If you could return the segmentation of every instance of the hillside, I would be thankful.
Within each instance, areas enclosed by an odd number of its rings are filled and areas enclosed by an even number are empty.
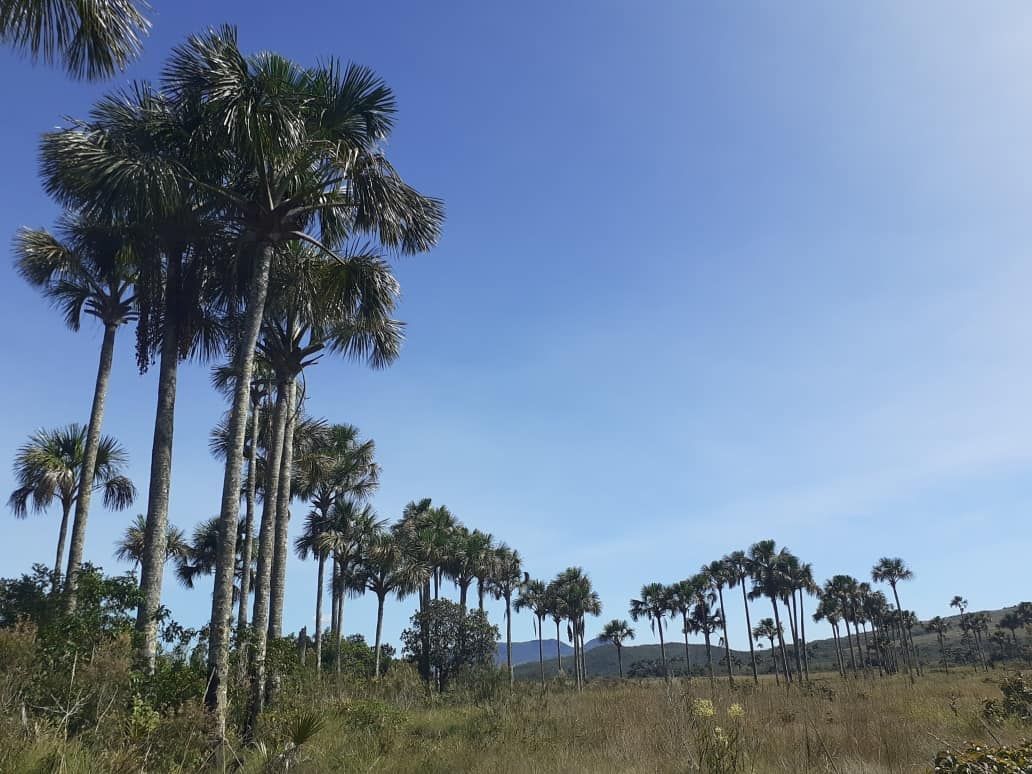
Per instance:
[[[616,648],[607,644],[599,646],[597,640],[592,640],[597,644],[586,653],[586,667],[589,677],[611,677],[619,675]],[[836,656],[833,638],[827,638],[808,642],[810,668],[816,671],[836,670]],[[626,675],[636,662],[660,661],[660,649],[658,644],[625,646],[623,650],[623,667]],[[924,632],[923,626],[913,629],[914,642],[923,663],[930,663],[939,661],[939,648],[935,633]],[[530,654],[530,658],[519,662],[515,672],[518,679],[535,679],[540,675],[537,660],[537,640],[526,643],[514,643],[514,653],[517,646],[531,645],[524,652]],[[692,641],[689,648],[689,657],[693,674],[704,674],[706,665],[705,645]],[[676,639],[666,644],[666,654],[676,672],[684,665],[684,640]],[[958,615],[943,618],[952,624],[946,639],[948,649],[960,646],[961,634]],[[750,655],[748,650],[731,650],[736,673],[748,673]],[[555,640],[551,639],[551,649],[545,647],[545,676],[555,676],[559,669],[555,656]],[[758,667],[761,673],[772,672],[771,654],[768,647],[757,648]],[[719,673],[727,669],[722,662],[724,653],[715,636],[713,648],[714,669]],[[970,611],[987,613],[992,621],[991,631],[1002,616],[1015,608],[1008,607],[990,611]],[[566,661],[572,654],[572,649],[564,645],[563,666],[568,673],[570,666]],[[500,663],[504,663],[504,643],[500,647],[501,658]]]
[[[537,640],[532,640],[512,643],[513,660],[514,666],[532,662],[536,664],[539,659],[539,645]],[[555,638],[543,640],[542,646],[546,658],[555,658],[557,641]],[[495,659],[495,663],[500,666],[506,664],[506,645],[504,641],[498,643]],[[571,646],[565,643],[558,643],[563,659],[572,656],[573,650]],[[595,639],[588,641],[585,645],[586,652],[598,647],[603,644]]]

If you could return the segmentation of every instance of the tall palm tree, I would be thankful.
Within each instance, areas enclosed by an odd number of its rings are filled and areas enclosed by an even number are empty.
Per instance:
[[[144,514],[137,514],[116,544],[114,555],[117,560],[131,563],[135,572],[141,563],[144,549],[146,520]],[[183,531],[171,524],[168,527],[168,534],[166,542],[166,555],[167,561],[184,559],[188,556],[190,546]]]
[[[689,642],[688,638],[693,629],[689,624],[689,617],[697,600],[699,590],[698,585],[701,581],[701,577],[697,575],[691,578],[680,581],[667,587],[667,601],[671,618],[676,615],[681,615],[684,643],[686,674],[687,679],[691,680],[691,664]]]
[[[534,615],[534,625],[539,645],[539,662],[540,678],[543,685],[545,681],[543,645],[543,627],[545,618],[549,615],[549,599],[546,585],[543,581],[535,579],[529,579],[521,586],[519,594],[514,603],[515,611],[529,610]]]
[[[784,633],[778,608],[778,600],[784,596],[787,586],[785,567],[788,554],[785,548],[777,551],[775,541],[769,539],[758,542],[750,547],[748,555],[752,579],[753,587],[749,594],[749,599],[768,598],[772,605],[774,620],[786,683],[790,683],[791,679],[784,640]]]
[[[471,531],[464,526],[460,526],[453,535],[452,544],[447,553],[444,573],[454,581],[459,591],[459,604],[464,614],[467,608],[468,591],[473,582],[485,568],[490,569],[491,554],[494,550],[492,536],[475,529]]]
[[[670,610],[670,590],[661,583],[653,582],[642,587],[639,598],[631,600],[629,610],[632,620],[637,621],[643,619],[647,619],[653,632],[658,634],[660,640],[662,669],[665,677],[669,677],[665,651],[665,645],[663,633],[664,617]]]
[[[898,583],[913,579],[913,573],[907,566],[902,558],[882,557],[872,569],[871,574],[872,580],[877,583],[889,583],[893,593],[897,610],[903,611],[898,591]],[[917,669],[916,660],[914,656],[916,652],[910,633],[904,632],[904,663],[909,673],[912,669]]]
[[[83,559],[87,520],[99,445],[104,412],[113,361],[115,339],[118,328],[135,318],[133,282],[132,249],[124,230],[90,222],[70,215],[60,220],[58,237],[44,230],[22,229],[15,238],[16,267],[19,273],[61,311],[69,328],[78,332],[84,314],[96,318],[104,329],[79,482],[80,493],[75,506],[66,578],[66,606],[74,610],[76,576]]]
[[[948,675],[949,671],[947,653],[945,643],[945,637],[951,626],[950,622],[944,619],[940,616],[936,616],[930,620],[925,624],[925,630],[936,634],[944,669]]]
[[[729,684],[734,685],[733,668],[730,646],[727,629],[727,622],[724,605],[723,588],[730,585],[735,572],[725,559],[715,560],[702,568],[702,575],[708,579],[711,588],[716,592],[719,609],[720,624],[722,628],[726,662]]]
[[[387,596],[394,595],[401,599],[418,590],[429,571],[427,566],[417,562],[412,562],[403,549],[403,545],[391,533],[379,533],[371,537],[353,582],[374,594],[378,602],[375,641],[375,655],[374,678],[378,678],[380,671],[380,658],[384,605]]]
[[[228,658],[229,580],[238,512],[248,388],[266,302],[273,256],[282,245],[300,241],[330,255],[349,239],[367,233],[387,248],[407,253],[421,253],[436,243],[442,218],[441,205],[408,187],[381,153],[392,126],[395,106],[391,90],[369,70],[354,66],[343,67],[334,61],[307,70],[275,54],[245,55],[239,50],[235,28],[225,27],[192,38],[174,50],[163,74],[164,85],[180,102],[199,112],[212,135],[211,149],[228,169],[219,178],[206,180],[213,195],[221,201],[226,219],[238,228],[253,255],[233,353],[236,388],[230,411],[231,452],[227,457],[220,512],[222,560],[216,573],[209,646],[210,679],[206,702],[215,712],[220,737],[224,731]]]
[[[143,39],[151,25],[144,14],[149,6],[141,0],[94,0],[87,2],[72,0],[0,0],[0,42],[26,54],[34,61],[41,60],[49,64],[60,62],[72,78],[94,80],[109,77],[122,70],[140,54]]]
[[[222,175],[222,162],[210,154],[214,144],[196,117],[147,84],[135,84],[131,89],[102,99],[93,108],[88,119],[46,134],[41,145],[41,173],[46,191],[67,208],[104,223],[109,219],[131,226],[139,240],[135,282],[137,317],[137,362],[142,371],[158,360],[157,395],[148,489],[146,540],[140,578],[142,597],[136,619],[137,657],[144,669],[152,672],[157,646],[156,616],[160,606],[167,528],[177,379],[179,361],[191,356],[211,357],[223,343],[222,330],[213,314],[217,292],[224,290],[225,277],[237,275],[234,265],[243,251],[229,247],[231,237],[207,186],[180,174],[181,170],[202,168],[214,176]]]
[[[582,688],[587,677],[584,642],[587,615],[597,616],[601,614],[601,601],[589,578],[581,567],[569,567],[555,578],[555,593],[559,596],[561,609],[569,623],[568,633],[573,647],[575,681],[578,689]]]
[[[857,674],[857,662],[850,630],[850,621],[855,623],[856,619],[854,610],[856,590],[858,585],[856,579],[847,575],[839,574],[826,581],[823,590],[824,596],[835,599],[846,631],[846,636],[850,659],[851,670],[855,677]],[[859,649],[859,637],[857,643]]]
[[[557,669],[559,675],[563,675],[562,656],[562,645],[560,629],[561,622],[567,614],[560,588],[560,579],[556,578],[549,582],[545,589],[546,605],[548,615],[552,620],[556,629]]]
[[[1024,628],[1024,622],[1019,614],[1015,611],[1010,611],[1002,616],[997,624],[997,628],[1010,631],[1013,642],[1016,649],[1018,645],[1016,633],[1017,630]]]
[[[511,651],[512,633],[512,605],[513,595],[518,592],[521,585],[526,579],[522,569],[522,560],[518,552],[501,543],[495,550],[490,589],[495,598],[504,600],[505,604],[506,630],[506,660],[509,677],[510,687],[514,685],[514,670]]]
[[[746,581],[750,575],[748,559],[744,551],[735,551],[724,557],[724,561],[729,570],[727,578],[728,587],[733,589],[736,585],[741,587],[746,621],[746,628],[747,634],[752,632],[752,627],[749,608]],[[754,683],[758,683],[758,675],[752,635],[746,637],[749,642],[751,666],[754,678]]]
[[[774,620],[770,618],[763,618],[758,622],[757,626],[752,629],[752,638],[758,642],[765,639],[769,641],[772,661],[772,670],[775,676],[776,683],[780,683],[779,672],[779,668],[776,654],[775,641],[782,639],[782,633],[780,630],[780,624],[776,624]]]
[[[802,673],[809,681],[809,668],[805,627],[806,618],[805,609],[805,595],[816,595],[819,591],[814,578],[812,564],[804,562],[798,561],[791,563],[789,577],[793,602],[793,607],[797,607],[797,613],[800,648],[802,659]],[[798,595],[798,603],[794,602]]]
[[[84,490],[81,484],[81,472],[84,464],[87,432],[79,423],[58,428],[38,430],[17,452],[13,467],[14,476],[18,485],[9,497],[9,506],[17,518],[24,518],[30,510],[44,513],[56,499],[60,504],[62,513],[53,572],[53,591],[57,590],[64,552],[69,519],[73,508]],[[121,445],[111,436],[103,436],[99,439],[93,478],[88,488],[92,491],[103,491],[105,507],[115,510],[122,510],[132,504],[136,494],[135,486],[123,473],[127,464],[127,454]]]
[[[845,679],[846,673],[840,643],[839,624],[841,620],[841,609],[839,599],[819,591],[819,603],[813,615],[813,621],[818,622],[825,620],[831,625],[836,653],[838,669],[841,676]]]
[[[687,628],[694,633],[703,633],[707,660],[707,668],[711,685],[715,684],[715,676],[712,656],[711,635],[721,624],[719,611],[714,609],[713,605],[716,601],[716,595],[711,591],[707,582],[704,578],[696,578],[694,583],[696,590],[695,602],[687,621]]]
[[[622,660],[622,649],[625,641],[634,639],[635,633],[626,620],[618,619],[613,619],[604,626],[598,637],[600,641],[607,642],[613,644],[616,649],[618,660],[618,667],[619,677],[623,679]]]

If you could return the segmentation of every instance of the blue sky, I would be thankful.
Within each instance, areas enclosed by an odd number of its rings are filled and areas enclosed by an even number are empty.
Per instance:
[[[235,22],[245,49],[275,49],[308,64],[330,54],[372,66],[396,89],[401,112],[389,153],[409,180],[448,203],[447,231],[437,251],[399,262],[409,340],[396,367],[376,374],[326,358],[308,376],[311,413],[355,424],[376,440],[385,475],[374,505],[393,520],[407,501],[428,496],[521,550],[531,574],[547,578],[570,564],[584,565],[602,594],[604,619],[626,616],[627,603],[644,581],[676,581],[726,552],[770,536],[813,563],[820,579],[841,571],[864,577],[879,555],[903,555],[918,575],[901,593],[923,617],[946,613],[951,595],[965,594],[974,608],[1002,606],[1026,597],[1032,443],[1029,287],[1032,113],[1027,88],[1032,9],[1021,3],[638,3],[294,3],[155,0],[154,32],[128,77],[154,78],[169,47],[210,24]],[[86,419],[101,333],[93,326],[73,335],[12,271],[10,259],[0,261],[0,323],[5,363],[0,459],[6,462],[34,428]],[[6,112],[1,123],[0,235],[53,222],[56,212],[35,177],[37,136],[126,79],[97,86],[69,82],[59,73],[0,51]],[[222,473],[207,451],[208,430],[224,409],[200,365],[189,365],[180,377],[171,518],[184,528],[217,512]],[[156,374],[136,374],[129,331],[122,334],[105,429],[129,446],[136,485],[146,486]],[[52,558],[57,515],[17,521],[9,513],[0,520],[0,576]],[[314,565],[292,561],[285,624],[294,631],[313,620]],[[86,556],[112,570],[111,546],[129,517],[96,509],[91,518]],[[166,579],[167,601],[181,620],[198,624],[209,610],[208,587],[189,592]],[[372,635],[374,606],[349,600],[345,628]],[[394,640],[414,605],[389,603],[386,636]],[[530,617],[518,617],[515,638],[532,637]],[[735,606],[731,642],[746,644]],[[3,461],[0,485],[5,497],[14,484]]]

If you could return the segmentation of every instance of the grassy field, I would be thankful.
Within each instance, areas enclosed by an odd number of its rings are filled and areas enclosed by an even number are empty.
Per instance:
[[[724,682],[711,687],[708,681],[595,681],[580,693],[559,684],[543,689],[524,684],[513,694],[496,684],[481,694],[428,701],[409,669],[401,668],[377,687],[298,686],[263,721],[259,750],[234,751],[225,765],[214,765],[206,750],[199,709],[124,734],[134,742],[108,743],[100,730],[67,742],[43,728],[27,732],[9,721],[0,740],[0,770],[90,772],[235,770],[325,772],[481,772],[523,774],[534,772],[835,772],[839,774],[930,771],[936,751],[974,741],[1004,745],[1020,739],[1028,730],[1010,721],[989,726],[981,718],[982,699],[1000,696],[996,682],[1005,675],[968,672],[929,675],[912,685],[904,678],[843,681],[836,676],[815,680],[811,687],[788,690],[764,679],[758,687],[745,681],[733,692]]]

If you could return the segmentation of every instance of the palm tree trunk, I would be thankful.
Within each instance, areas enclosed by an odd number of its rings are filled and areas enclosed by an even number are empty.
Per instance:
[[[537,629],[539,645],[539,656],[540,678],[543,686],[545,683],[545,678],[543,656],[543,629],[544,619],[541,615],[536,618],[537,622]]]
[[[168,512],[179,354],[178,326],[175,313],[166,313],[162,331],[157,393],[143,553],[141,557],[141,571],[140,582],[142,600],[138,608],[135,626],[138,665],[148,674],[153,673],[157,646],[156,617],[160,605],[164,566],[166,561]],[[182,256],[172,251],[167,260],[166,305],[170,305],[168,297],[177,295]]]
[[[244,544],[242,551],[242,573],[237,622],[238,640],[239,642],[247,626],[250,594],[251,567],[253,559],[253,538],[256,495],[256,479],[258,438],[261,408],[259,402],[253,402],[251,410],[251,441],[248,458],[245,498],[245,521]],[[246,662],[241,657],[241,663]]]
[[[52,588],[52,593],[57,594],[60,587],[60,575],[64,555],[68,526],[73,503],[69,500],[62,503],[62,519],[60,524],[53,575]]]
[[[780,685],[779,669],[776,654],[775,641],[772,636],[770,639],[770,648],[772,656],[772,665],[776,681],[776,685]]]
[[[562,674],[562,660],[561,649],[560,626],[560,622],[557,618],[555,621],[557,637],[556,636],[557,644],[557,664],[558,674]]]
[[[667,664],[665,652],[665,645],[663,633],[663,623],[662,618],[659,618],[657,622],[657,627],[659,635],[661,648],[661,660],[663,673],[665,678],[669,680],[669,673],[667,668]]]
[[[506,593],[505,598],[506,608],[505,612],[506,620],[506,640],[507,646],[506,651],[507,665],[509,676],[510,688],[514,687],[514,670],[512,662],[511,646],[512,640],[511,611],[511,595]]]
[[[722,586],[717,587],[722,627],[723,631],[725,648],[725,655],[727,662],[727,667],[729,684],[733,685],[734,681],[732,665],[731,652],[729,643],[724,604],[722,593]]]
[[[482,614],[484,611],[485,587],[484,581],[482,579],[478,579],[477,583],[478,603],[478,609]]]
[[[687,614],[682,614],[684,643],[685,652],[686,672],[687,678],[690,682],[691,678],[690,651],[688,637],[689,633],[688,628]]]
[[[316,667],[317,673],[321,672],[322,658],[322,646],[323,616],[322,612],[323,604],[325,564],[326,562],[326,555],[324,551],[320,550],[318,555],[317,588],[315,619],[315,651]]]
[[[850,626],[848,617],[843,616],[843,622],[845,626],[847,642],[849,649],[851,669],[855,678],[857,675],[857,667],[853,647],[853,643],[850,632]]]
[[[92,492],[106,399],[112,367],[114,347],[117,325],[108,322],[105,326],[91,411],[84,449],[69,550],[68,569],[66,575],[66,610],[70,612],[76,608],[76,582],[79,568],[82,563],[88,514]]]
[[[374,679],[378,679],[380,674],[381,646],[382,630],[385,600],[385,594],[377,594],[378,603],[377,618],[375,636]]]
[[[703,631],[706,650],[707,662],[707,668],[709,675],[711,686],[715,686],[715,674],[712,660],[711,645],[711,634],[707,625]]]
[[[945,645],[945,639],[943,634],[939,632],[939,642],[945,671],[948,675],[949,672],[947,655]]]
[[[622,647],[617,644],[616,646],[618,658],[618,667],[619,675],[620,679],[623,679],[622,660]]]
[[[832,623],[833,636],[836,652],[838,668],[841,676],[845,678],[846,674],[841,651],[838,627],[837,623]]]
[[[459,586],[460,608],[464,619],[467,611],[467,605],[468,583],[461,582],[457,585]]]
[[[748,602],[748,598],[745,585],[745,576],[740,576],[740,584],[742,588],[743,602],[747,624],[747,638],[749,643],[751,666],[754,678],[754,683],[758,684],[758,673],[755,655],[754,644],[752,636],[752,631],[750,613]]]
[[[908,639],[906,635],[906,631],[903,622],[903,617],[904,613],[895,583],[890,583],[891,586],[900,620],[899,627],[903,652],[904,664],[908,674],[912,677],[912,670]]]
[[[268,291],[270,270],[274,249],[272,243],[261,243],[259,247],[249,291],[243,323],[233,361],[235,383],[228,428],[230,444],[227,454],[219,520],[219,538],[211,616],[208,661],[210,674],[205,697],[206,705],[214,713],[217,736],[221,739],[225,738],[227,702],[227,679],[229,659],[229,620],[231,615],[236,557],[236,540],[238,524],[242,460],[248,407],[255,352]]]
[[[259,532],[259,545],[254,598],[253,627],[254,642],[250,661],[251,667],[251,697],[247,723],[245,729],[246,735],[253,734],[259,715],[264,707],[265,689],[265,670],[270,612],[271,580],[275,535],[275,521],[283,446],[282,442],[287,419],[287,401],[289,393],[286,383],[278,384],[270,442],[267,447],[267,465],[262,514]]]
[[[797,610],[795,602],[795,594],[792,590],[790,599],[790,603],[786,600],[786,609],[789,615],[790,625],[790,629],[792,637],[792,642],[793,658],[795,662],[797,678],[802,681],[802,667],[799,649],[798,622],[797,621]]]
[[[287,383],[286,413],[277,494],[274,548],[270,592],[269,638],[278,638],[282,636],[282,622],[284,602],[286,565],[289,548],[289,508],[292,494],[291,489],[293,474],[293,442],[299,409],[297,405],[297,391],[295,379],[291,378]]]
[[[782,659],[786,681],[786,685],[790,684],[791,680],[785,646],[782,625],[781,627],[780,616],[777,603],[775,597],[771,596],[770,598],[774,612],[775,626],[778,638],[779,647]]]
[[[803,592],[801,588],[799,591],[799,610],[800,632],[801,642],[802,648],[803,666],[806,681],[809,682],[808,656],[807,654],[805,628],[805,618]]]

